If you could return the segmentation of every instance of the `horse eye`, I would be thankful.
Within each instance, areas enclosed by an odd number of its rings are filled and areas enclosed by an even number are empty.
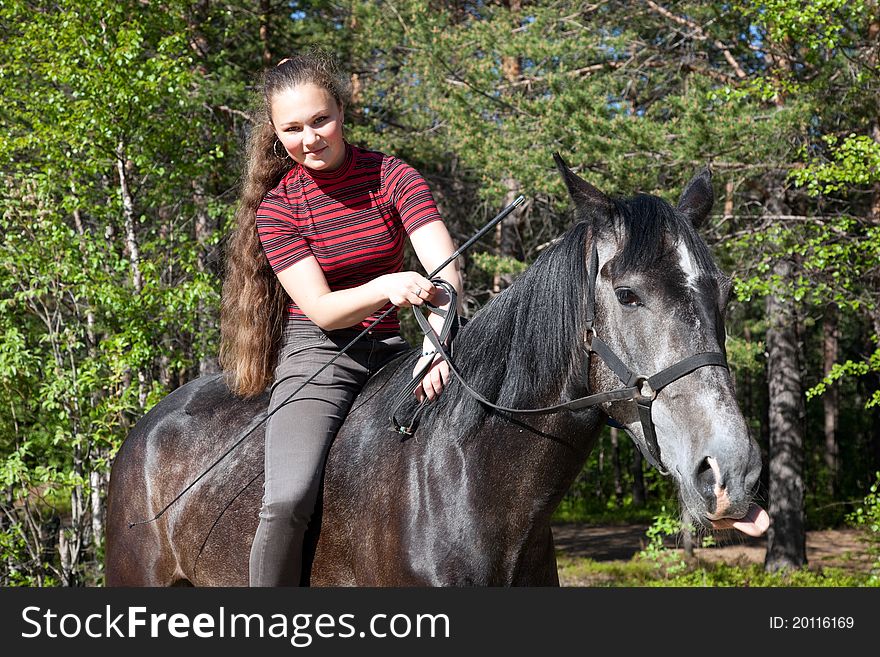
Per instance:
[[[642,304],[638,296],[629,288],[618,288],[614,290],[618,300],[622,305],[629,306],[637,306]]]

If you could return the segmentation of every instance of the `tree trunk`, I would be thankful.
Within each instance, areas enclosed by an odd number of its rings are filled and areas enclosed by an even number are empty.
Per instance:
[[[633,477],[632,488],[633,506],[637,508],[644,507],[646,502],[646,492],[644,483],[643,468],[643,458],[638,449],[634,449],[633,454],[633,459],[631,465],[631,473]]]
[[[682,511],[681,522],[681,531],[682,545],[685,555],[688,559],[692,559],[694,556],[694,536],[692,530],[692,519],[688,511],[686,509]]]
[[[873,186],[871,210],[871,220],[875,223],[880,223],[880,182],[875,182]],[[872,137],[876,143],[880,144],[880,121],[875,121],[872,131]]]
[[[839,451],[837,439],[837,432],[839,409],[839,386],[835,382],[827,388],[823,395],[825,450],[825,463],[828,473],[826,488],[829,495],[833,497],[837,488],[839,461]],[[838,343],[839,339],[838,316],[838,309],[836,304],[830,304],[826,308],[823,320],[823,351],[824,369],[823,374],[827,376],[838,359]]]
[[[869,441],[872,447],[871,450],[873,457],[870,473],[880,471],[880,406],[875,405],[871,409],[871,416],[872,420],[871,433]],[[873,377],[875,386],[880,387],[880,375],[876,374]],[[873,482],[874,478],[870,475],[869,481]]]
[[[104,503],[106,487],[105,483],[105,479],[101,472],[91,468],[89,475],[89,481],[91,516],[92,544],[95,550],[99,550],[103,544],[104,534]],[[95,452],[100,456],[106,456],[106,450],[100,449]]]
[[[497,224],[495,230],[495,244],[497,254],[502,257],[517,257],[519,252],[517,235],[520,212],[514,211]],[[493,293],[497,294],[512,283],[514,275],[507,273],[500,273],[496,272],[493,278]],[[519,185],[511,178],[507,178],[504,183],[507,190],[503,203],[505,207],[514,201],[519,192]]]
[[[143,280],[140,265],[139,247],[136,236],[134,220],[134,209],[128,181],[127,166],[128,162],[124,144],[121,140],[117,145],[116,157],[117,171],[119,179],[120,192],[123,208],[123,219],[126,235],[126,246],[129,257],[133,288],[139,296],[143,288]]]
[[[205,202],[206,196],[203,180],[197,179],[192,181],[194,206],[196,210],[195,236],[198,247],[197,258],[197,269],[203,273],[207,271],[208,267],[206,255],[209,241],[216,227],[210,219]],[[196,342],[199,356],[199,376],[220,372],[216,355],[209,353],[209,328],[215,321],[213,309],[208,308],[201,299],[197,309],[198,317]]]
[[[218,227],[208,213],[206,200],[208,195],[206,191],[205,178],[209,175],[206,170],[191,181],[193,205],[195,209],[194,236],[197,244],[197,270],[203,274],[208,269],[207,250],[210,239]],[[208,327],[215,323],[214,312],[200,299],[197,306],[196,337],[196,348],[198,355],[198,376],[219,372],[219,367],[216,356],[209,353],[209,334]],[[205,60],[210,52],[210,45],[202,27],[208,19],[209,11],[209,0],[199,0],[193,7],[186,20],[193,36],[191,45],[196,55],[195,69],[202,76],[209,75]],[[169,390],[172,378],[167,363],[163,363],[162,383]],[[211,139],[210,131],[206,127],[203,131],[205,143],[209,143]],[[192,344],[186,344],[187,350],[191,352]],[[268,21],[267,13],[262,20]],[[263,11],[267,11],[267,6],[262,6]],[[168,356],[162,356],[166,361]],[[268,31],[265,36],[268,40]]]
[[[270,41],[271,37],[270,33],[269,22],[272,11],[270,0],[260,0],[260,19],[259,36],[263,51],[262,56],[264,66],[268,67],[272,65],[273,61],[273,57],[270,45]]]
[[[103,500],[105,496],[106,488],[102,474],[96,470],[92,469],[92,464],[104,460],[107,455],[106,449],[99,446],[93,445],[90,451],[89,476],[89,492],[91,511],[91,525],[93,546],[97,549],[103,544]],[[93,359],[97,358],[97,341],[95,333],[95,320],[90,299],[86,298],[85,303],[87,350],[89,357]],[[80,209],[73,210],[73,217],[77,233],[80,237],[79,248],[84,254],[85,250],[85,231],[82,221]],[[92,407],[97,407],[101,396],[101,392],[92,392],[90,396]]]
[[[869,481],[874,482],[873,472],[880,470],[880,406],[873,406],[871,410],[873,427],[871,441],[873,448],[873,465]],[[880,182],[875,182],[872,191],[870,223],[880,226]],[[869,23],[869,42],[876,44],[880,38],[880,15],[876,15]],[[880,341],[880,309],[876,305],[871,312],[873,333]],[[880,144],[880,117],[875,117],[872,129],[872,137],[876,144]],[[880,290],[880,275],[875,273],[868,283],[868,289]],[[870,57],[869,62],[875,70],[880,58],[880,49],[874,48]],[[872,377],[875,384],[875,390],[880,384],[880,374],[874,373]],[[869,346],[868,350],[880,348],[879,344],[875,343]]]
[[[772,572],[784,569],[800,568],[806,564],[803,465],[804,433],[804,404],[800,371],[796,325],[796,315],[792,300],[780,292],[767,298],[767,316],[769,323],[766,340],[769,396],[769,425],[770,434],[769,457],[769,511],[771,522],[767,535],[768,545],[765,561],[765,569]],[[791,278],[791,264],[781,259],[774,268],[774,274],[779,276],[783,284]]]
[[[742,388],[738,389],[738,396],[743,405],[743,411],[747,421],[754,417],[755,413],[754,392],[754,382],[750,371],[746,367],[742,374]],[[748,346],[752,346],[752,333],[747,323],[743,328],[743,338]]]
[[[116,155],[117,171],[119,179],[120,191],[123,207],[123,219],[125,230],[126,248],[128,252],[133,286],[136,295],[140,295],[143,288],[143,280],[140,265],[139,247],[135,229],[133,200],[131,196],[128,181],[127,166],[128,162],[124,143],[121,139],[117,144]],[[137,372],[138,384],[138,397],[141,408],[146,407],[146,378],[144,372],[140,370]]]
[[[86,327],[87,347],[89,356],[93,358],[97,356],[96,348],[97,342],[95,334],[95,319],[93,310],[91,304],[91,299],[87,298],[85,300],[86,307],[85,311],[86,321]],[[82,221],[80,208],[75,208],[72,213],[76,231],[80,238],[78,245],[79,250],[85,256],[86,252],[85,245],[86,233]]]
[[[509,215],[496,226],[495,233],[495,243],[497,254],[503,257],[515,257],[518,253],[517,224],[521,213],[515,212]],[[503,75],[508,82],[513,83],[519,80],[521,76],[521,64],[519,56],[507,56],[501,58]],[[519,186],[514,178],[508,177],[504,182],[507,191],[504,201],[504,206],[509,205],[518,196]],[[513,275],[497,273],[493,276],[493,293],[498,293],[512,283]],[[504,0],[509,11],[515,28],[519,26],[519,17],[522,7],[522,0]]]
[[[202,74],[207,74],[207,69],[205,66],[205,59],[210,50],[210,43],[202,29],[202,25],[207,19],[209,12],[209,0],[197,0],[189,9],[185,17],[192,36],[190,44],[196,59],[196,65]]]
[[[872,420],[872,431],[870,443],[872,444],[873,461],[869,477],[869,481],[874,482],[874,473],[880,470],[880,405],[876,405],[871,408]],[[880,337],[880,309],[875,309],[872,315],[873,329],[875,335]],[[871,379],[873,383],[872,390],[880,389],[880,373],[876,372],[871,372]],[[877,348],[877,344],[873,343],[869,348]]]

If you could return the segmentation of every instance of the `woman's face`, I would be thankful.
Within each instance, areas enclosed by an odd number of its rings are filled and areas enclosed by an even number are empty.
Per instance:
[[[317,171],[333,171],[341,165],[345,156],[345,146],[343,138],[343,110],[327,90],[314,84],[301,84],[276,93],[271,100],[271,116],[276,135],[288,153],[297,163]]]

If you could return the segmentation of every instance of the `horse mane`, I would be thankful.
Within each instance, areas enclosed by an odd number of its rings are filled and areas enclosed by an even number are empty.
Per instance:
[[[506,289],[480,310],[460,332],[454,346],[453,362],[469,385],[495,404],[514,407],[531,408],[558,403],[566,392],[586,393],[582,376],[582,346],[585,330],[585,308],[589,277],[586,246],[592,229],[599,237],[612,230],[623,245],[613,264],[616,272],[649,268],[679,241],[683,241],[694,255],[701,270],[708,273],[717,271],[708,248],[687,218],[661,198],[640,193],[630,198],[611,198],[614,210],[607,219],[581,219],[552,244]],[[455,425],[476,427],[491,411],[472,398],[453,379],[438,399],[425,407],[421,422],[446,421],[455,414]]]
[[[453,361],[467,382],[489,400],[502,405],[535,407],[543,404],[543,399],[560,395],[569,382],[574,356],[574,346],[582,342],[584,331],[585,292],[588,277],[585,249],[590,224],[581,220],[544,250],[532,265],[516,278],[514,282],[479,311],[460,331],[453,348]],[[425,407],[422,424],[455,412],[462,426],[473,426],[484,418],[488,410],[470,397],[462,387],[451,382],[436,402]]]

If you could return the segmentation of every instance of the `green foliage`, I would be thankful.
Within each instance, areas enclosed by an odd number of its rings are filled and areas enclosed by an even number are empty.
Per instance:
[[[633,505],[632,496],[627,494],[619,505],[612,500],[584,494],[578,494],[573,490],[562,500],[552,517],[553,522],[564,523],[609,524],[649,524],[659,511],[659,502],[654,502],[641,506]]]
[[[776,42],[791,40],[811,51],[834,50],[845,36],[848,24],[862,20],[868,15],[872,3],[861,0],[811,0],[807,2],[800,0],[759,0],[754,2],[745,2],[735,7],[746,16],[755,20],[755,25],[765,29],[768,37]]]
[[[848,518],[851,523],[858,527],[867,527],[872,533],[877,535],[877,540],[880,541],[880,472],[876,472],[876,480],[871,486],[868,493],[865,497],[861,506],[852,513]]]
[[[753,254],[752,275],[748,277],[737,276],[734,281],[738,301],[748,301],[774,294],[800,302],[818,305],[834,303],[853,313],[876,310],[876,300],[864,283],[875,263],[874,258],[880,255],[880,233],[876,228],[863,226],[848,216],[824,220],[820,219],[795,226],[771,225],[761,232],[743,236],[731,244],[734,248]],[[791,259],[798,264],[799,272],[789,280],[783,281],[771,272],[775,261],[781,258]]]
[[[863,376],[872,372],[880,372],[880,348],[869,357],[867,362],[855,362],[851,360],[834,364],[828,374],[818,383],[806,391],[806,395],[809,400],[821,395],[827,391],[828,387],[843,378],[849,376]],[[866,401],[865,408],[870,408],[880,404],[880,391],[874,391],[873,395]]]
[[[763,358],[765,347],[762,341],[749,341],[737,336],[727,335],[726,347],[728,362],[731,369],[735,372],[746,372],[753,375],[758,374],[764,370]]]
[[[868,494],[864,498],[862,504],[847,516],[847,520],[854,526],[868,529],[869,551],[876,558],[870,580],[873,585],[880,586],[880,470],[875,475],[875,482],[870,486]]]
[[[495,274],[511,274],[516,275],[522,273],[527,268],[527,264],[508,256],[500,256],[482,252],[484,253],[475,253],[471,256],[474,266],[488,273]]]
[[[0,561],[11,565],[0,573],[0,586],[50,586],[57,585],[57,580],[51,576],[42,578],[34,575],[40,569],[33,564],[29,550],[29,544],[21,524],[13,523],[9,530],[0,533]]]
[[[679,535],[683,526],[680,517],[670,514],[663,505],[659,514],[654,517],[653,522],[646,532],[648,544],[637,554],[636,558],[649,562],[656,568],[661,570],[668,575],[675,575],[685,570],[686,564],[680,553],[666,548],[664,544],[665,539]]]
[[[828,194],[845,190],[849,186],[867,186],[880,181],[880,143],[869,137],[850,133],[840,144],[836,135],[827,135],[823,139],[830,151],[831,161],[810,161],[806,167],[792,171],[790,177],[797,186],[806,186],[810,195]]]
[[[0,415],[0,476],[10,505],[0,516],[4,553],[1,575],[11,584],[94,583],[103,536],[94,534],[91,502],[103,499],[111,460],[128,429],[141,415],[216,352],[219,279],[209,264],[221,241],[217,226],[231,215],[234,198],[226,194],[238,172],[227,166],[227,153],[235,151],[239,138],[216,106],[237,105],[248,81],[240,70],[216,69],[209,78],[193,44],[192,6],[183,0],[147,7],[138,2],[99,0],[84,10],[81,1],[31,2],[12,0],[0,5],[0,29],[4,34],[0,79],[4,105],[0,112],[0,340],[0,387],[7,401]],[[69,564],[59,558],[61,533],[75,546]]]
[[[532,2],[513,12],[506,3],[365,2],[333,3],[319,0],[273,5],[265,16],[241,0],[211,3],[171,0],[160,5],[129,0],[8,0],[0,5],[0,95],[0,392],[0,477],[7,502],[0,523],[3,584],[92,582],[99,576],[100,536],[91,536],[89,495],[102,495],[112,457],[131,425],[172,388],[198,375],[200,366],[216,354],[222,250],[230,227],[250,97],[264,64],[313,43],[331,44],[357,78],[358,94],[346,114],[350,140],[403,157],[426,175],[456,239],[469,236],[517,192],[529,198],[506,249],[487,244],[468,256],[471,311],[483,298],[475,288],[495,274],[514,276],[571,223],[569,199],[550,157],[557,150],[589,181],[609,193],[651,192],[673,202],[693,172],[710,162],[718,204],[702,232],[736,282],[736,309],[728,328],[727,354],[754,429],[763,423],[763,297],[773,293],[794,301],[805,315],[834,302],[847,322],[847,351],[827,377],[812,364],[805,375],[813,399],[834,383],[859,392],[843,398],[842,418],[880,402],[877,342],[877,290],[880,232],[870,213],[880,154],[872,135],[878,89],[868,2],[775,0],[724,6],[684,1],[668,6],[675,19],[643,3]],[[622,466],[616,494],[606,434],[554,517],[574,519],[654,521],[653,542],[670,528],[664,506],[674,495],[670,482],[646,470],[647,505],[637,508],[632,500],[631,447],[623,440],[618,451]],[[874,471],[856,438],[868,430],[852,422],[841,436],[846,472]],[[61,565],[56,547],[62,530],[84,541],[79,564]],[[780,257],[792,261],[796,274],[784,282],[771,274]],[[787,210],[772,209],[782,182]],[[739,586],[761,581],[753,573],[740,576]],[[718,582],[733,582],[734,573],[715,574]],[[809,355],[821,346],[805,342]],[[415,330],[404,312],[404,329]]]

